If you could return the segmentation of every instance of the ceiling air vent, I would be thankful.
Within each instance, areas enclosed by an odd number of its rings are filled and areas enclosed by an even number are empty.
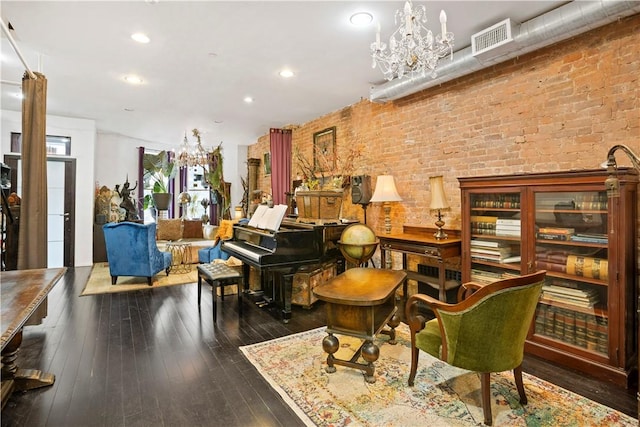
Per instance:
[[[499,56],[514,49],[513,26],[509,18],[471,36],[472,48],[472,55],[480,60],[485,60]]]

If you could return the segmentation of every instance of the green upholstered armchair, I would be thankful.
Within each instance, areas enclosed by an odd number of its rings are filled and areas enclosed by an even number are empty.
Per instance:
[[[423,350],[433,356],[453,366],[480,373],[482,402],[485,425],[492,425],[490,390],[490,373],[513,370],[521,404],[526,404],[527,400],[523,386],[521,365],[523,358],[525,340],[538,302],[546,271],[541,271],[536,273],[500,281],[485,285],[470,283],[463,284],[458,292],[458,304],[448,304],[422,294],[414,294],[407,300],[406,311],[411,334],[412,356],[409,386],[413,386],[417,369],[419,350]],[[418,303],[423,303],[429,306],[437,317],[427,322],[418,311]]]

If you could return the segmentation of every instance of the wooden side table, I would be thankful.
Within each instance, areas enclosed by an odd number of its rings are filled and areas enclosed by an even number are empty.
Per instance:
[[[451,237],[442,240],[438,240],[433,237],[433,230],[422,227],[403,226],[403,233],[393,234],[381,234],[377,236],[380,240],[381,258],[381,267],[391,269],[391,252],[398,252],[402,253],[402,269],[406,271],[408,279],[419,281],[426,281],[426,276],[413,271],[407,271],[407,255],[414,255],[433,259],[437,261],[438,269],[438,282],[439,300],[446,301],[445,276],[445,260],[450,258],[459,257],[461,254],[461,239],[457,237]]]
[[[382,333],[390,336],[389,344],[395,344],[395,329],[401,321],[395,314],[397,310],[395,297],[396,289],[405,281],[406,273],[401,271],[367,268],[352,268],[335,277],[328,282],[315,288],[314,292],[319,299],[326,302],[327,312],[327,335],[323,340],[323,350],[328,354],[326,372],[331,373],[336,371],[335,364],[363,370],[367,383],[375,383],[373,363],[379,358],[379,349],[373,342],[376,335]],[[336,333],[363,339],[363,343],[350,360],[342,360],[334,357],[340,346]],[[366,363],[357,363],[361,354]],[[382,330],[385,325],[390,326],[390,330]]]

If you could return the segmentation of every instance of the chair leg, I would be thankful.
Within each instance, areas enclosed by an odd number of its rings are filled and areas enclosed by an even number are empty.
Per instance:
[[[490,373],[480,373],[481,386],[482,404],[484,416],[484,425],[492,425],[491,399],[490,386]]]
[[[117,280],[118,276],[111,276],[111,284],[114,285],[115,285]]]
[[[514,378],[520,398],[520,403],[525,406],[528,402],[528,400],[524,389],[522,375],[522,367],[520,364],[518,367],[514,368],[513,372],[514,374]]]
[[[169,275],[171,268],[170,266],[165,269],[166,275],[167,276]]]
[[[147,277],[147,280],[148,286],[152,286],[152,277]]]
[[[417,372],[417,368],[419,356],[419,349],[415,345],[415,335],[416,334],[412,333],[411,340],[412,341],[411,346],[412,353],[411,356],[411,368],[408,383],[409,386],[413,386],[415,378]]]

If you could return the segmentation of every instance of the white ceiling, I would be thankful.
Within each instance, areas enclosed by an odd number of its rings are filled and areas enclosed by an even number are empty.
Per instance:
[[[375,38],[375,22],[381,22],[383,41],[397,27],[394,23],[395,10],[403,6],[403,1],[156,1],[1,1],[2,20],[13,27],[12,35],[30,68],[44,73],[48,81],[48,114],[93,119],[99,132],[119,134],[171,147],[177,146],[187,131],[197,127],[202,131],[204,145],[251,145],[271,127],[301,124],[369,97],[369,88],[384,82],[379,69],[372,69],[368,46]],[[471,35],[509,17],[516,23],[523,22],[566,3],[562,1],[414,1],[427,7],[428,27],[438,33],[440,8],[448,15],[448,30],[455,34],[457,50],[469,46]],[[13,95],[21,90],[10,82],[20,82],[25,69],[4,34],[2,40],[1,109],[20,111],[22,102]],[[350,15],[363,9],[374,14],[374,24],[358,29],[349,23]],[[138,30],[149,35],[151,43],[143,46],[131,40],[130,35]],[[140,75],[145,82],[139,86],[130,86],[122,78],[129,73]],[[297,74],[285,81],[277,73],[286,65]],[[253,104],[242,102],[245,96],[256,98]]]

